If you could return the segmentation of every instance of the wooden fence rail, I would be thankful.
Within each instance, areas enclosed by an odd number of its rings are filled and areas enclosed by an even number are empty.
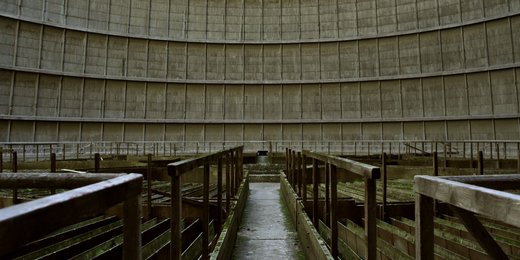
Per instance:
[[[63,188],[67,189],[76,188],[65,192],[12,206],[0,210],[0,256],[14,251],[21,246],[29,242],[42,237],[57,229],[86,219],[96,215],[117,204],[123,202],[124,206],[124,228],[123,259],[141,259],[141,231],[140,233],[142,174],[87,174],[65,173],[1,173],[0,178],[0,188],[10,189],[21,188],[49,188],[54,189]]]
[[[287,157],[286,170],[289,182],[295,191],[300,197],[306,193],[307,177],[307,162],[312,161],[312,178],[313,190],[312,217],[313,223],[317,229],[319,224],[318,215],[318,209],[319,191],[318,187],[320,182],[319,173],[319,165],[325,165],[325,184],[326,205],[325,222],[330,223],[331,231],[331,253],[333,257],[338,258],[338,234],[337,213],[338,209],[337,182],[338,168],[362,176],[365,182],[364,227],[365,225],[365,259],[376,259],[377,248],[376,223],[377,213],[376,190],[376,180],[381,177],[380,168],[366,164],[343,158],[315,152],[305,151],[296,153],[287,147],[286,152]],[[306,204],[307,196],[303,196],[304,204]]]
[[[208,226],[209,224],[209,196],[210,174],[210,165],[217,165],[217,171],[218,179],[217,183],[218,197],[217,201],[219,210],[222,208],[222,174],[223,161],[225,165],[226,189],[226,208],[229,215],[230,199],[236,194],[243,179],[243,172],[242,168],[243,156],[243,146],[239,146],[233,148],[217,152],[208,155],[176,162],[168,164],[168,173],[171,178],[171,230],[170,259],[180,260],[182,252],[181,234],[182,230],[181,222],[182,214],[182,209],[181,176],[196,168],[203,167],[203,187],[204,191],[203,200],[203,213],[201,217],[203,230],[202,239],[203,241],[202,250],[203,248],[202,259],[209,259],[210,246]],[[217,229],[220,230],[221,221],[217,225]]]
[[[504,192],[499,190],[515,189],[520,186],[520,175],[515,174],[511,175],[455,176],[446,177],[420,176],[414,176],[414,188],[416,195],[415,215],[416,221],[416,259],[434,259],[434,216],[433,212],[435,199],[450,205],[450,207],[461,220],[468,230],[487,253],[494,259],[508,259],[508,257],[475,216],[476,214],[520,228],[520,195]]]

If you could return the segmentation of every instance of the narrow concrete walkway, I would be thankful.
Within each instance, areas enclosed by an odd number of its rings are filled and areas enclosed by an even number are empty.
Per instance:
[[[238,233],[233,255],[233,259],[305,259],[292,221],[282,200],[280,193],[280,183],[249,183],[250,192]]]

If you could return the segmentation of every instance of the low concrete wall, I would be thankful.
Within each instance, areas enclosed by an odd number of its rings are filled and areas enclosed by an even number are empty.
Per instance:
[[[231,211],[231,215],[226,219],[226,221],[222,227],[222,231],[212,253],[209,258],[214,260],[219,259],[231,259],[232,254],[238,230],[242,216],[249,193],[249,182],[247,174],[239,189],[238,194],[239,194],[237,202]]]
[[[297,230],[301,244],[307,259],[333,259],[328,249],[326,244],[312,224],[312,222],[307,215],[304,209],[304,207],[301,201],[294,192],[288,182],[284,174],[280,174],[280,190],[284,201],[292,218]]]

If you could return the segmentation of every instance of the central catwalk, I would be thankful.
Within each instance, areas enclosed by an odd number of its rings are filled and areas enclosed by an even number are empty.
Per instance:
[[[280,183],[250,183],[250,193],[247,202],[242,220],[237,237],[233,255],[233,259],[305,259],[304,255],[300,247],[300,245],[294,225],[287,212],[280,195]]]

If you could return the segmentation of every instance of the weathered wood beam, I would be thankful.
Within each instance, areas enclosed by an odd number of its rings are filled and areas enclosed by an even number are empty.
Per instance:
[[[415,215],[416,227],[415,231],[416,255],[416,259],[425,260],[434,260],[434,225],[433,198],[420,194],[416,194]]]
[[[371,260],[377,258],[377,213],[376,188],[376,180],[369,178],[365,178],[365,192],[364,215],[365,221],[364,225],[366,246],[365,247],[365,259]]]
[[[330,191],[331,195],[330,214],[331,239],[331,253],[334,258],[338,259],[338,231],[337,212],[338,208],[337,206],[338,202],[337,191],[337,171],[336,166],[332,165],[330,167]]]
[[[124,174],[106,174],[72,173],[31,173],[25,172],[23,173],[2,173],[0,176],[0,188],[4,189],[19,188],[60,188],[69,189],[81,187],[106,180],[126,175]]]
[[[101,212],[118,203],[134,199],[141,194],[143,177],[139,174],[129,174],[69,191],[28,202],[6,208],[0,210],[0,249],[0,255],[3,255],[33,240],[43,236],[61,227],[69,225],[93,216]],[[67,215],[62,213],[67,211]]]
[[[215,162],[221,157],[231,152],[234,152],[243,149],[243,146],[239,146],[230,149],[224,150],[210,154],[195,158],[192,158],[172,163],[168,164],[168,168],[169,167],[173,168],[172,174],[176,174],[181,175],[194,169],[204,165],[206,162],[210,163]]]
[[[313,158],[336,166],[339,168],[349,171],[355,174],[360,175],[366,178],[373,179],[379,179],[381,174],[380,173],[380,168],[368,164],[362,163],[352,160],[320,153],[313,152],[309,151],[302,151],[305,156],[309,158]]]
[[[414,188],[415,192],[450,204],[455,206],[472,212],[487,217],[512,225],[516,227],[520,227],[520,195],[504,192],[451,180],[450,179],[427,176],[415,176],[414,181],[415,183]]]
[[[462,222],[466,228],[485,251],[494,259],[509,259],[508,257],[497,243],[493,238],[487,231],[480,221],[474,216],[474,214],[466,210],[457,207],[451,206],[450,209],[452,209],[455,213],[462,221]]]

